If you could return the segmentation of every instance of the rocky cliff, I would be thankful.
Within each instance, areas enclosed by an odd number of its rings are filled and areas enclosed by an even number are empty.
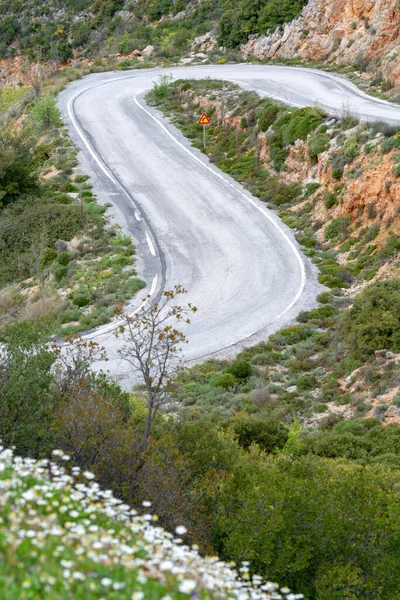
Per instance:
[[[313,61],[333,62],[337,64],[354,64],[357,69],[375,74],[380,72],[388,82],[400,83],[400,12],[397,0],[310,0],[299,17],[271,34],[263,36],[250,36],[248,43],[241,47],[245,56],[255,56],[262,59],[281,58],[297,58]]]

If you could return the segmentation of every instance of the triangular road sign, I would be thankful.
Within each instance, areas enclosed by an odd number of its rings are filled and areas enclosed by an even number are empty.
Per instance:
[[[211,122],[206,114],[207,113],[203,113],[198,121],[198,124],[201,125],[209,125]]]

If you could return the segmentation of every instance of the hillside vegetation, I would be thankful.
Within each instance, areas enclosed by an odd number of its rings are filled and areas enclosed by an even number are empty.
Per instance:
[[[16,91],[10,86],[5,86],[0,94],[0,105],[5,122],[0,132],[0,319],[3,324],[23,320],[39,323],[50,333],[70,334],[104,324],[114,317],[115,311],[144,287],[144,282],[137,278],[134,266],[135,249],[130,238],[108,224],[104,206],[97,204],[87,177],[77,171],[76,151],[72,146],[61,120],[53,95],[44,93],[36,99],[32,97],[31,88],[23,87]]]
[[[194,596],[203,599],[220,598],[266,600],[296,600],[304,597],[254,576],[251,580],[246,561],[238,574],[231,566],[215,558],[202,558],[195,547],[184,545],[181,536],[185,536],[186,529],[183,525],[176,528],[175,536],[166,532],[156,524],[157,517],[148,513],[141,515],[114,497],[110,491],[100,489],[91,473],[72,466],[72,473],[63,467],[71,459],[63,451],[55,450],[52,454],[53,462],[46,459],[38,461],[14,456],[11,450],[0,447],[0,533],[1,547],[0,580],[3,600],[34,600],[47,597],[57,600],[80,598],[116,600],[134,600],[167,598],[182,599]],[[143,502],[146,508],[151,502]]]
[[[39,2],[35,0],[24,2],[1,0],[0,5],[0,57],[12,56],[15,52],[21,52],[33,60],[54,60],[64,62],[76,54],[90,57],[104,51],[106,47],[127,54],[136,49],[141,50],[148,45],[154,45],[160,56],[170,57],[182,54],[195,38],[217,27],[219,44],[230,47],[236,46],[247,39],[249,33],[259,33],[274,29],[298,15],[307,0],[286,1],[262,0],[257,3],[241,0],[234,7],[222,0],[207,0],[201,3],[191,3],[186,0],[175,2],[171,0],[155,0],[155,2],[123,0],[84,0],[64,2]]]
[[[378,0],[365,21],[368,2],[291,2],[239,0],[235,5],[219,0],[197,2],[98,0],[0,1],[0,54],[6,67],[1,78],[15,77],[0,93],[0,438],[6,449],[0,448],[0,587],[3,600],[71,599],[116,600],[252,599],[257,600],[397,600],[400,596],[399,550],[400,430],[400,208],[400,132],[382,123],[369,127],[350,118],[330,119],[320,108],[290,108],[220,81],[159,81],[149,97],[215,165],[237,180],[293,229],[303,251],[319,270],[319,282],[325,286],[316,309],[299,314],[296,322],[231,360],[212,360],[176,372],[161,391],[163,402],[147,430],[151,390],[138,385],[130,394],[93,365],[107,358],[105,349],[72,334],[63,352],[51,342],[52,336],[71,334],[107,323],[144,284],[135,271],[135,248],[131,239],[107,221],[106,206],[98,204],[87,176],[79,170],[75,150],[61,122],[54,95],[71,80],[93,70],[178,63],[186,55],[201,61],[240,60],[239,45],[253,36],[242,50],[250,56],[286,59],[336,61],[340,47],[346,63],[360,68],[378,92],[396,91],[379,58],[396,38],[396,26],[379,49],[371,42],[378,19],[397,22],[397,0]],[[205,110],[210,117],[205,150],[197,118]],[[329,47],[345,19],[346,27],[334,49]],[[365,41],[367,62],[358,54]],[[59,69],[68,60],[82,65]]]
[[[178,81],[167,87],[156,86],[149,99],[166,112],[199,149],[203,150],[202,129],[196,123],[199,115],[205,110],[213,123],[207,130],[206,152],[212,162],[239,181],[281,216],[285,223],[294,228],[299,242],[320,271],[319,280],[328,290],[319,295],[320,307],[297,316],[298,323],[271,336],[269,340],[243,352],[238,358],[248,364],[247,374],[238,376],[224,361],[210,361],[181,377],[175,393],[189,415],[212,412],[225,417],[243,410],[251,414],[268,414],[270,418],[331,427],[341,418],[378,417],[386,423],[399,420],[400,289],[399,284],[399,185],[396,165],[398,134],[389,128],[377,135],[377,128],[358,124],[351,119],[332,120],[315,108],[292,109],[219,81]],[[339,443],[327,456],[346,456]],[[374,196],[369,193],[372,177],[374,181]]]

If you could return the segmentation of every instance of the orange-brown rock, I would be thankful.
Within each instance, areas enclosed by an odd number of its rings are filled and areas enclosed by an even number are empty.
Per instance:
[[[300,58],[311,61],[316,60],[330,61],[339,64],[351,64],[361,60],[371,64],[371,71],[380,70],[387,79],[400,83],[400,12],[397,0],[310,0],[298,18],[272,33],[264,36],[251,36],[247,44],[242,46],[243,53],[261,58]]]

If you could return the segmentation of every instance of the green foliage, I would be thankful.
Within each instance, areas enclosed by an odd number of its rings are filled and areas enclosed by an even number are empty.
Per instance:
[[[333,192],[327,192],[325,196],[325,206],[328,210],[337,204],[337,194],[336,194]]]
[[[57,400],[51,389],[52,376],[51,368],[55,361],[56,357],[54,353],[48,349],[43,332],[36,329],[27,323],[22,323],[0,330],[0,343],[3,347],[0,351],[0,436],[4,444],[10,445],[16,444],[20,453],[35,456],[40,452],[44,453],[49,450],[54,438],[49,430],[49,423],[52,421]]]
[[[60,113],[56,104],[56,99],[52,96],[45,95],[38,98],[31,104],[31,113],[33,117],[41,127],[45,129],[49,127],[57,127],[61,125]]]
[[[28,95],[29,86],[14,87],[10,85],[4,85],[0,92],[0,113],[4,113],[8,109],[22,100]]]
[[[167,75],[160,75],[158,80],[154,84],[152,91],[153,97],[158,100],[165,99],[168,95],[169,89],[169,85],[171,81],[171,76]]]
[[[332,177],[337,180],[340,180],[343,176],[343,169],[339,167],[334,167],[332,170]]]
[[[240,379],[246,379],[252,375],[252,368],[251,364],[247,361],[243,359],[237,359],[231,363],[227,370],[227,372],[232,374],[235,378]]]
[[[70,261],[70,257],[68,252],[67,251],[63,251],[59,253],[57,257],[57,261],[60,265],[65,266],[67,266],[68,265]]]
[[[400,133],[396,133],[394,136],[384,139],[384,140],[381,145],[381,150],[383,154],[387,154],[388,153],[394,149],[400,149]]]
[[[286,0],[279,2],[276,0],[261,0],[261,2],[253,3],[248,0],[240,0],[232,9],[230,5],[225,4],[224,9],[219,22],[219,34],[218,43],[228,47],[234,47],[247,40],[249,34],[254,33],[264,33],[273,29],[293,19],[298,15],[305,4],[307,0],[298,0],[294,1]]]
[[[330,241],[335,242],[339,240],[344,241],[348,234],[348,227],[349,221],[348,217],[339,217],[334,219],[325,227],[324,232],[325,239]]]
[[[36,190],[38,184],[37,175],[35,171],[36,165],[33,157],[30,151],[29,144],[25,140],[18,138],[5,138],[0,140],[0,209],[14,201],[20,196]]]
[[[311,137],[308,143],[308,153],[311,159],[316,160],[319,154],[329,149],[330,143],[330,137],[325,133],[319,133],[312,137]]]
[[[47,199],[27,196],[8,209],[7,213],[0,216],[0,255],[2,259],[0,263],[0,284],[10,283],[18,277],[22,278],[31,275],[35,255],[39,250],[41,236],[45,236],[46,247],[54,248],[55,242],[60,239],[72,239],[82,228],[81,215],[77,207],[63,205],[52,202]]]
[[[297,139],[305,140],[310,133],[318,127],[324,120],[324,114],[320,109],[306,107],[285,112],[275,121],[273,134],[269,137],[270,153],[275,168],[279,171],[282,167],[287,155],[287,145],[294,144]]]
[[[258,120],[258,127],[260,131],[264,132],[268,130],[271,125],[273,125],[280,111],[280,106],[272,104],[264,109],[261,113]]]
[[[82,292],[77,292],[73,295],[72,302],[73,304],[79,307],[83,307],[89,305],[90,303],[90,299],[88,295]]]
[[[375,350],[386,349],[400,352],[400,279],[394,279],[390,281],[379,282],[369,286],[355,298],[354,304],[348,312],[344,314],[341,324],[344,339],[352,356],[359,358],[368,358],[373,356]]]
[[[238,417],[226,422],[232,427],[236,438],[239,444],[242,448],[247,449],[254,443],[258,444],[260,448],[269,453],[283,448],[287,441],[288,437],[288,430],[282,423],[255,417]]]
[[[226,372],[227,373],[222,373],[212,379],[210,383],[215,387],[219,387],[223,388],[227,390],[235,386],[235,385],[237,381],[235,377],[232,373]]]
[[[265,202],[270,202],[278,207],[286,204],[291,204],[299,200],[302,194],[302,189],[300,184],[281,184],[277,178],[270,178],[265,184],[263,190],[264,192],[260,199]]]
[[[367,468],[345,462],[335,462],[311,457],[297,458],[282,456],[258,457],[254,452],[249,458],[238,461],[232,474],[211,493],[210,503],[213,513],[213,532],[218,551],[225,557],[240,561],[243,556],[250,560],[254,571],[268,572],[274,580],[285,572],[285,582],[295,589],[301,589],[307,598],[322,600],[332,597],[339,585],[343,598],[351,598],[354,578],[338,582],[331,575],[349,563],[353,564],[362,581],[362,592],[381,590],[380,597],[394,597],[398,588],[398,576],[390,565],[396,564],[398,537],[397,529],[390,517],[382,516],[396,510],[399,475],[378,467]]]

